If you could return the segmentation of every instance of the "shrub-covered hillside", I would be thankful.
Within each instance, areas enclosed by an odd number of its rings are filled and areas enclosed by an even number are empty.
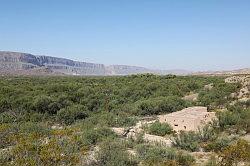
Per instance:
[[[0,102],[1,118],[0,122],[13,122],[34,120],[36,121],[48,118],[63,123],[69,124],[79,119],[84,119],[90,116],[94,113],[103,112],[110,112],[121,115],[151,115],[176,111],[190,105],[196,104],[182,100],[183,96],[190,92],[200,92],[200,101],[202,105],[218,104],[222,104],[227,102],[226,96],[236,90],[237,85],[229,84],[225,84],[223,79],[215,77],[187,77],[165,76],[157,76],[148,74],[146,75],[138,75],[123,77],[30,77],[0,78]],[[204,90],[204,85],[214,83],[215,87],[214,90],[208,91]]]
[[[139,134],[135,139],[123,139],[119,137],[112,131],[110,127],[127,127],[134,126],[141,117],[174,112],[189,106],[200,105],[207,106],[211,109],[226,107],[235,99],[228,96],[240,88],[241,84],[232,84],[224,83],[224,78],[218,77],[176,76],[172,75],[160,76],[149,74],[118,77],[0,77],[0,165],[105,165],[109,166],[122,165],[179,165],[191,165],[195,163],[195,159],[187,151],[195,151],[201,147],[208,151],[221,148],[214,141],[220,143],[220,139],[216,137],[200,138],[198,133],[192,134],[184,133],[175,139],[175,147],[169,148],[158,145],[150,145],[145,143]],[[218,114],[219,118],[215,134],[226,131],[233,126],[249,129],[241,119],[248,121],[248,113],[242,105],[236,105],[231,112],[225,112]],[[155,123],[147,129],[149,133],[162,136],[174,134],[170,126]],[[198,100],[186,100],[182,97],[191,94],[198,94]],[[190,146],[188,141],[180,138],[183,137],[193,141],[194,145]],[[213,88],[204,88],[209,85]],[[241,110],[235,111],[238,107]]]

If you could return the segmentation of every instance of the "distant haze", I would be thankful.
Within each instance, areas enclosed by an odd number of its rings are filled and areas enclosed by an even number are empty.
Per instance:
[[[142,0],[118,0],[77,0],[73,1],[63,0],[43,0],[39,1],[25,0],[2,0],[0,8],[0,50],[23,52],[31,53],[37,55],[46,55],[67,58],[80,61],[99,63],[107,65],[116,64],[139,66],[156,69],[181,69],[194,71],[215,70],[229,70],[250,67],[250,1],[246,0],[235,1],[227,0],[194,1]]]

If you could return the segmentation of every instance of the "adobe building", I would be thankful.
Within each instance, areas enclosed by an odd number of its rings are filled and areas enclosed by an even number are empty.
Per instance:
[[[180,130],[187,131],[197,131],[199,127],[201,127],[216,118],[215,112],[208,112],[206,107],[190,107],[183,109],[183,110],[168,114],[158,116],[160,122],[163,123],[165,122],[166,123],[170,124],[173,128],[174,131],[182,131]]]

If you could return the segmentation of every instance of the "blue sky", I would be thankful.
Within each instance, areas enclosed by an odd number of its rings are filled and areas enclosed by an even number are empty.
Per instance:
[[[152,68],[165,69],[208,70],[217,70],[232,69],[250,67],[250,0],[179,0],[0,0],[0,50],[26,52],[41,55],[47,55],[68,58],[76,60],[107,64],[122,64],[143,66]]]

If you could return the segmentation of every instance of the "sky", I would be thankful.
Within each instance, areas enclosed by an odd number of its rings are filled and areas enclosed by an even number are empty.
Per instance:
[[[37,55],[45,55],[68,58],[75,60],[106,64],[106,65],[115,64],[133,65],[146,67],[154,69],[182,69],[195,71],[214,70],[226,70],[250,67],[250,0],[128,0],[0,0],[0,50],[5,51],[13,51],[31,53]]]

